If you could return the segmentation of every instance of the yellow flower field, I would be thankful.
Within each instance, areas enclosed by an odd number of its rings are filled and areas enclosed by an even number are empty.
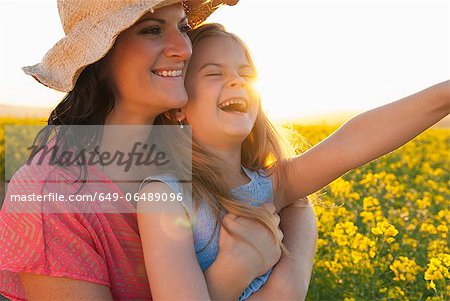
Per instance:
[[[430,129],[396,151],[349,173],[335,181],[321,192],[321,205],[315,206],[318,222],[319,235],[317,253],[313,275],[307,300],[450,300],[450,252],[449,243],[450,207],[450,129]],[[335,127],[311,126],[303,127],[299,126],[295,129],[313,145],[336,129]]]
[[[450,300],[450,253],[449,238],[450,216],[450,179],[449,175],[450,165],[450,129],[430,129],[398,150],[349,173],[335,181],[320,193],[320,204],[315,206],[318,222],[319,235],[316,261],[307,300]],[[295,128],[312,146],[334,131],[337,127],[317,126],[296,126]],[[37,123],[37,120],[26,120],[0,119],[0,164],[1,180],[4,180],[4,132],[3,125],[12,123],[27,124]],[[4,192],[1,184],[0,195]]]

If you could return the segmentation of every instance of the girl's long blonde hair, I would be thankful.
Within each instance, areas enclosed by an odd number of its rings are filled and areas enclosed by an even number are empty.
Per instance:
[[[232,196],[223,175],[223,169],[228,165],[223,160],[200,147],[193,137],[192,142],[192,183],[191,190],[195,208],[199,207],[200,202],[207,202],[221,226],[226,226],[222,224],[222,217],[226,212],[245,217],[254,219],[266,226],[270,231],[283,251],[289,254],[278,235],[278,228],[273,215],[264,209],[240,202]],[[259,109],[255,123],[248,137],[243,141],[241,149],[241,164],[247,169],[258,172],[262,169],[268,176],[276,170],[279,179],[286,175],[286,171],[282,163],[294,154],[288,143],[284,141],[261,109]],[[227,32],[221,24],[212,23],[203,25],[189,33],[194,50],[199,41],[206,38],[216,36],[225,36],[231,38],[242,47],[252,68],[256,71],[250,52],[244,42],[234,34]],[[190,137],[184,136],[185,141],[174,140],[172,135],[163,135],[169,156],[175,160],[176,173],[185,179],[191,176],[186,174],[189,170],[185,163],[191,158],[183,158],[183,153],[189,153],[190,143]],[[176,125],[177,121],[172,112],[168,114],[159,115],[154,124],[167,125]]]

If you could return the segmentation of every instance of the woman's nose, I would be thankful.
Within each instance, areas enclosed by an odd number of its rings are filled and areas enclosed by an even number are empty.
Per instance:
[[[167,45],[165,49],[165,53],[167,57],[174,57],[178,58],[183,61],[187,60],[191,57],[192,53],[192,47],[191,43],[189,39],[186,35],[182,33],[177,30],[177,31],[167,36]]]

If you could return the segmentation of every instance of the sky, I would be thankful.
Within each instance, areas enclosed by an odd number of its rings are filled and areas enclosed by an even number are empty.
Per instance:
[[[449,61],[449,21],[450,1],[359,1],[241,0],[236,6],[220,8],[208,21],[222,23],[232,32],[241,37],[250,47],[259,73],[263,107],[270,117],[275,120],[292,119],[313,115],[347,111],[360,112],[391,102],[450,78]],[[37,1],[0,0],[0,104],[40,107],[54,107],[64,95],[39,84],[20,70],[21,66],[37,64],[44,55],[63,35],[56,6],[56,0]]]

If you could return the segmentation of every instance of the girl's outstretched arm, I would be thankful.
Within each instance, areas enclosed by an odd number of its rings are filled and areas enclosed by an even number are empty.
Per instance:
[[[407,142],[449,114],[450,110],[450,81],[446,81],[394,102],[363,113],[351,119],[335,132],[320,143],[301,155],[292,159],[286,163],[287,176],[277,182],[279,175],[275,174],[275,183],[280,183],[276,190],[277,199],[286,201],[285,206],[291,201],[308,195],[319,190],[348,171],[358,167],[394,150]]]

